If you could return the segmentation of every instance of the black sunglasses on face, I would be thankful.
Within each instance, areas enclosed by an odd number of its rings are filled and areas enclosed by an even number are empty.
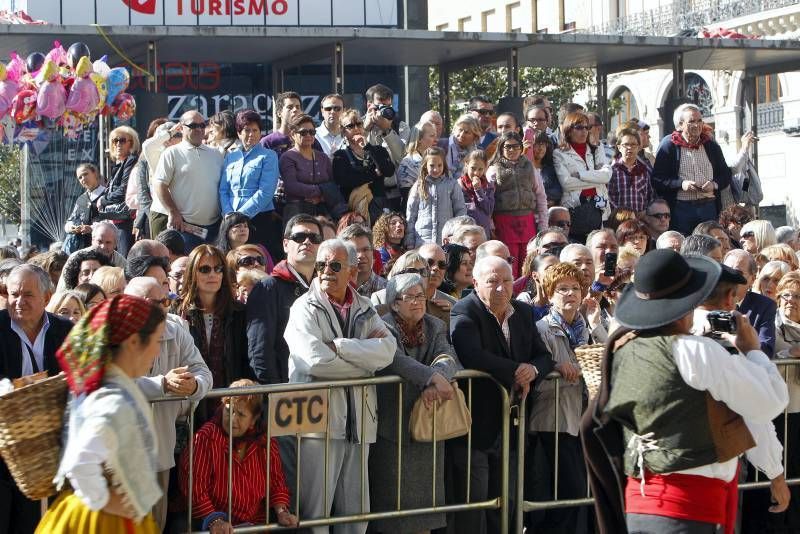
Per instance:
[[[302,137],[303,136],[313,136],[316,134],[316,130],[312,128],[313,129],[300,129],[295,132]]]
[[[344,129],[351,130],[363,127],[363,122],[359,121],[357,121],[343,126]]]
[[[198,267],[198,272],[205,274],[210,274],[212,271],[218,274],[224,273],[224,266],[220,265],[217,265],[212,268],[212,267],[208,265],[205,265]]]
[[[333,111],[338,112],[342,110],[342,107],[340,106],[326,106],[322,108],[322,109],[327,112]]]
[[[445,270],[447,267],[447,262],[443,260],[438,260],[438,261],[432,258],[431,258],[426,259],[426,260],[429,266],[429,268],[437,267],[441,270]]]
[[[237,259],[237,265],[245,267],[251,267],[257,264],[262,266],[265,265],[265,259],[261,256],[245,256]]]
[[[118,145],[116,144],[122,145],[126,144],[130,141],[126,138],[119,137],[111,139],[111,144],[114,145]]]
[[[752,231],[749,231],[742,233],[741,236],[742,239],[749,239],[754,237],[754,232]]]
[[[315,264],[315,268],[317,272],[324,272],[328,266],[334,273],[339,273],[344,265],[338,261],[332,261],[328,262],[322,261],[317,261]]]
[[[182,123],[184,124],[182,125],[191,130],[200,129],[204,129],[208,126],[206,122],[201,122],[203,123]]]
[[[575,124],[577,125],[573,125],[572,128],[574,130],[582,131],[590,129],[591,128],[587,125],[579,124]]]
[[[430,271],[426,268],[408,268],[400,271],[396,274],[417,274],[427,279],[430,275]]]
[[[648,216],[662,220],[670,219],[672,214],[668,213],[655,213],[653,214],[648,214]]]
[[[471,111],[476,112],[481,115],[484,116],[492,116],[496,113],[495,112],[494,110],[473,108]]]
[[[297,232],[291,234],[288,239],[298,244],[303,244],[307,239],[313,244],[320,244],[322,241],[322,237],[320,234],[308,232]]]

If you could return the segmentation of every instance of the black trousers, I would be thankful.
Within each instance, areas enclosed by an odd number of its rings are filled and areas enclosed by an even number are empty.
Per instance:
[[[32,534],[41,518],[40,503],[29,499],[22,494],[16,485],[5,463],[0,459],[0,533],[9,534]]]

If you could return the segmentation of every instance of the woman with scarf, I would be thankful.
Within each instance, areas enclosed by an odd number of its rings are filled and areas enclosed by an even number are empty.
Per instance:
[[[495,203],[493,217],[496,238],[507,245],[512,256],[525,259],[527,252],[527,243],[537,232],[537,227],[546,228],[548,220],[548,211],[546,195],[542,182],[536,175],[532,164],[522,154],[522,137],[514,131],[503,134],[498,142],[497,151],[491,161],[487,177],[495,188]],[[519,276],[519,263],[514,263],[514,277]]]
[[[136,296],[120,295],[97,305],[76,324],[56,354],[60,366],[66,375],[70,393],[67,438],[55,483],[61,492],[37,527],[37,534],[80,534],[131,533],[156,534],[159,530],[149,511],[162,495],[156,476],[156,457],[157,439],[150,406],[134,380],[149,372],[160,350],[160,340],[165,326],[165,314],[162,308]]]
[[[448,141],[446,164],[451,176],[457,179],[464,174],[464,162],[467,155],[478,148],[478,143],[482,135],[480,126],[478,120],[470,114],[464,114],[457,119],[453,127],[452,132],[453,132]]]
[[[580,376],[580,369],[574,349],[589,342],[589,331],[580,309],[588,284],[579,268],[570,263],[561,263],[544,270],[541,285],[550,304],[550,312],[535,324],[555,363],[555,369],[561,373],[557,420],[553,415],[556,408],[554,380],[541,380],[536,387],[528,424],[530,446],[526,458],[527,481],[537,481],[526,489],[529,493],[528,500],[547,501],[556,499],[550,483],[553,479],[553,465],[559,469],[558,499],[582,498],[586,495],[586,477],[578,431],[584,404],[585,386]],[[538,532],[574,534],[587,532],[585,510],[556,509],[532,514],[527,526]],[[556,432],[558,432],[558,451],[556,452]],[[539,464],[534,460],[538,457],[544,460]]]
[[[370,450],[369,467],[370,485],[375,488],[389,488],[395,485],[398,475],[397,453],[401,447],[402,463],[401,507],[405,509],[439,506],[444,504],[444,491],[439,490],[434,504],[430,476],[434,467],[432,442],[413,442],[407,428],[414,404],[420,396],[426,404],[454,398],[451,382],[461,366],[447,337],[447,327],[444,322],[426,313],[425,279],[417,273],[398,274],[389,281],[386,290],[386,301],[390,311],[381,317],[397,339],[397,352],[391,365],[382,370],[380,374],[399,375],[407,381],[403,386],[402,407],[398,407],[398,390],[396,384],[379,385],[377,391],[380,416],[378,420],[377,440]],[[447,526],[443,512],[397,519],[371,521],[370,528],[383,534],[428,531]],[[391,491],[371,491],[371,511],[394,511],[396,504],[396,494]],[[444,445],[440,442],[437,447],[434,478],[437,488],[444,488]],[[398,408],[402,408],[402,433],[398,435]]]
[[[108,175],[108,183],[105,190],[95,203],[99,211],[99,218],[109,220],[117,226],[118,233],[117,251],[125,257],[132,243],[133,214],[126,202],[126,195],[130,176],[139,158],[141,147],[137,132],[129,126],[120,126],[111,131],[108,140],[108,149],[111,165]]]
[[[269,522],[276,521],[280,526],[297,526],[297,519],[289,510],[290,494],[286,483],[276,438],[272,438],[268,447],[262,421],[262,398],[258,395],[227,396],[212,419],[203,425],[194,437],[193,484],[189,489],[190,458],[186,448],[181,458],[179,478],[182,493],[188,499],[191,491],[192,514],[197,523],[194,527],[215,534],[229,532],[233,526],[265,524],[265,513],[267,458],[269,453],[269,504],[272,509]],[[232,517],[228,517],[228,450],[231,436],[233,440],[232,478],[234,483],[231,489]],[[257,386],[255,381],[244,379],[230,383],[230,388]]]

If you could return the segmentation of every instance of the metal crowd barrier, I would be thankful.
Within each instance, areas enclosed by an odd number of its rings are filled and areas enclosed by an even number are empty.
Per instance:
[[[561,375],[557,372],[552,372],[545,378],[549,380],[555,380],[554,397],[554,425],[555,435],[553,477],[553,500],[547,501],[525,501],[520,496],[524,496],[525,454],[526,425],[527,421],[524,404],[519,407],[519,419],[523,431],[518,432],[517,443],[518,464],[517,469],[517,494],[522,506],[517,506],[515,513],[516,533],[522,534],[524,521],[523,514],[527,512],[563,508],[594,505],[594,499],[591,495],[591,490],[587,479],[587,494],[586,498],[558,499],[559,473],[559,434],[558,430],[560,414],[558,409],[560,394],[560,385]],[[790,380],[789,373],[790,368],[800,365],[800,359],[778,359],[773,362],[783,370],[783,376],[788,385]],[[739,490],[749,490],[770,487],[770,481],[758,481],[762,474],[756,469],[754,482],[739,483]],[[788,432],[788,407],[784,409],[783,432],[784,439],[783,448],[783,464],[785,469],[788,456],[787,446]],[[800,473],[794,478],[785,478],[789,486],[800,485]],[[797,506],[797,503],[791,503],[790,506]]]
[[[396,510],[369,513],[364,510],[365,490],[364,483],[367,466],[366,449],[361,447],[361,513],[353,515],[332,517],[328,508],[323,518],[304,518],[299,515],[301,466],[300,447],[302,436],[297,436],[296,487],[291,488],[296,505],[293,511],[299,520],[299,528],[305,528],[355,522],[365,522],[378,519],[397,518],[434,513],[456,512],[470,510],[500,510],[502,532],[509,532],[508,490],[509,486],[510,468],[508,461],[503,462],[501,477],[503,491],[499,497],[479,502],[470,502],[471,452],[472,428],[467,436],[467,449],[466,498],[464,503],[437,505],[437,492],[445,490],[436,488],[437,449],[444,446],[444,441],[432,442],[432,501],[430,507],[410,509],[402,509],[401,502],[402,476],[402,435],[408,432],[408,417],[404,417],[402,400],[404,380],[396,376],[384,376],[365,379],[251,386],[247,387],[212,389],[204,399],[253,395],[262,395],[268,400],[269,395],[276,393],[317,390],[331,390],[344,387],[361,388],[362,415],[367,412],[365,391],[368,386],[383,384],[397,384],[398,414],[397,431],[398,435],[397,450]],[[510,405],[508,391],[487,373],[465,369],[456,375],[457,380],[467,380],[466,399],[468,407],[472,408],[472,380],[477,379],[487,379],[495,383],[502,400],[502,456],[508,459],[510,452]],[[194,482],[194,402],[190,410],[188,425],[190,433],[187,446],[189,459],[187,522],[190,530],[192,523],[192,490]],[[265,501],[267,524],[234,528],[237,533],[291,530],[276,523],[269,523],[270,453],[267,457],[266,496]],[[232,517],[232,472],[233,452],[231,404],[228,404],[228,518]],[[324,501],[327,502],[328,460],[330,433],[325,431],[325,492]],[[361,437],[365,436],[366,417],[361,416]],[[266,424],[266,436],[268,445],[272,436],[269,424]],[[185,400],[185,398],[161,398],[153,402]],[[432,435],[436,435],[436,419],[434,411]]]

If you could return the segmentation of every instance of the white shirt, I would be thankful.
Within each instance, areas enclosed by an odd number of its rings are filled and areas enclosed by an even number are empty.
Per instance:
[[[219,194],[219,185],[223,160],[223,155],[216,149],[203,145],[195,146],[185,140],[166,149],[159,159],[153,179],[154,183],[159,182],[167,185],[174,202],[186,222],[197,225],[206,226],[216,223],[220,217]],[[157,194],[153,194],[151,210],[166,215],[170,213],[159,199]]]
[[[326,155],[330,158],[332,157],[333,153],[344,146],[343,142],[344,138],[341,132],[337,135],[332,134],[327,128],[323,121],[316,129],[316,138]]]
[[[44,352],[45,336],[50,324],[47,313],[44,313],[44,321],[32,345],[21,326],[12,319],[11,322],[11,329],[19,336],[21,345],[21,357],[22,361],[21,372],[21,376],[34,374],[34,370],[29,357],[29,349],[33,356],[40,372],[46,370],[44,363]]]

